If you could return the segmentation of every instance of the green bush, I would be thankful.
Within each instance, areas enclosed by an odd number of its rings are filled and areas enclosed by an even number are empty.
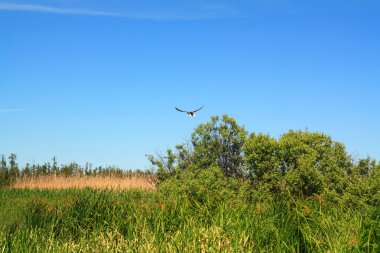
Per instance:
[[[344,205],[358,206],[373,205],[379,198],[380,193],[379,168],[375,161],[369,158],[353,162],[352,157],[347,153],[343,144],[322,133],[290,130],[277,139],[261,133],[254,133],[248,134],[244,127],[238,125],[235,120],[224,114],[221,118],[213,116],[210,121],[199,125],[191,135],[190,145],[181,144],[176,146],[176,151],[168,150],[165,156],[148,156],[157,172],[162,191],[170,190],[171,186],[181,193],[203,201],[208,196],[204,192],[204,188],[210,188],[212,196],[218,198],[218,193],[242,191],[236,188],[245,189],[246,199],[257,200],[279,196],[291,196],[299,198],[305,198],[315,195],[323,195],[332,203]]]
[[[215,166],[206,169],[197,169],[187,170],[175,177],[173,177],[163,182],[159,187],[158,191],[162,194],[168,196],[179,196],[188,198],[189,200],[203,204],[217,203],[225,201],[236,200],[236,196],[239,196],[239,192],[244,189],[243,187],[244,183],[240,180],[236,178],[230,177],[229,178],[225,177],[223,171],[219,168]]]

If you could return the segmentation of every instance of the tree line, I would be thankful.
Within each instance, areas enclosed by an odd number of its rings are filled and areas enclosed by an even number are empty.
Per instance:
[[[141,174],[146,173],[140,170],[127,170],[127,171],[115,166],[107,166],[103,167],[101,166],[93,167],[92,163],[87,163],[83,166],[79,165],[78,163],[74,162],[67,164],[58,165],[57,158],[53,156],[52,163],[36,164],[31,164],[27,163],[23,168],[20,168],[17,162],[17,155],[12,153],[8,158],[8,161],[5,156],[6,155],[2,155],[1,161],[0,172],[0,187],[4,187],[9,186],[13,183],[20,178],[31,177],[35,177],[47,175],[66,176],[86,175],[101,176],[106,176],[121,177],[132,174]]]

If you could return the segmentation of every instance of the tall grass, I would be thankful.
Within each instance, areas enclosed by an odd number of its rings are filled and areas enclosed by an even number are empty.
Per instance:
[[[201,203],[173,194],[164,196],[160,192],[135,190],[125,191],[98,190],[88,189],[46,190],[33,190],[5,189],[0,191],[0,227],[0,252],[180,252],[379,252],[379,209],[356,210],[330,206],[314,198],[302,201],[279,199],[272,202],[248,203],[238,199],[215,202],[211,199]]]
[[[52,189],[75,188],[87,188],[85,187],[100,189],[132,189],[134,188],[151,190],[155,190],[155,175],[151,174],[144,174],[133,173],[121,176],[112,174],[108,175],[74,175],[70,176],[60,175],[56,176],[53,174],[25,177],[21,177],[11,186],[14,188],[25,188]]]

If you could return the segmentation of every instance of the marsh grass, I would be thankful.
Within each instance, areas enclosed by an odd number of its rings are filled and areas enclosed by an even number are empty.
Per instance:
[[[270,202],[250,203],[237,199],[212,203],[212,200],[201,203],[174,194],[166,196],[154,191],[131,190],[125,191],[86,189],[47,190],[3,189],[0,194],[1,218],[9,221],[0,223],[0,252],[377,252],[379,246],[378,209],[354,210],[328,205],[314,199],[303,200],[285,199],[278,199]],[[17,211],[12,212],[15,198],[19,204],[14,207]]]
[[[56,176],[52,174],[32,177],[23,177],[18,179],[12,186],[13,188],[28,189],[52,189],[83,188],[106,189],[136,189],[155,190],[155,175],[141,174],[134,173],[136,174],[122,175],[124,176],[116,175],[80,175],[66,176],[62,175]]]

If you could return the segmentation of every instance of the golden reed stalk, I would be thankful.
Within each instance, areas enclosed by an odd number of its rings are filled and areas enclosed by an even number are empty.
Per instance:
[[[87,187],[99,189],[120,189],[118,190],[127,189],[137,189],[154,190],[156,189],[155,182],[156,181],[153,175],[141,175],[134,174],[120,177],[111,175],[110,176],[96,175],[64,176],[46,175],[35,177],[26,177],[18,179],[12,187],[13,188],[26,188],[49,189],[78,188],[85,188]]]

